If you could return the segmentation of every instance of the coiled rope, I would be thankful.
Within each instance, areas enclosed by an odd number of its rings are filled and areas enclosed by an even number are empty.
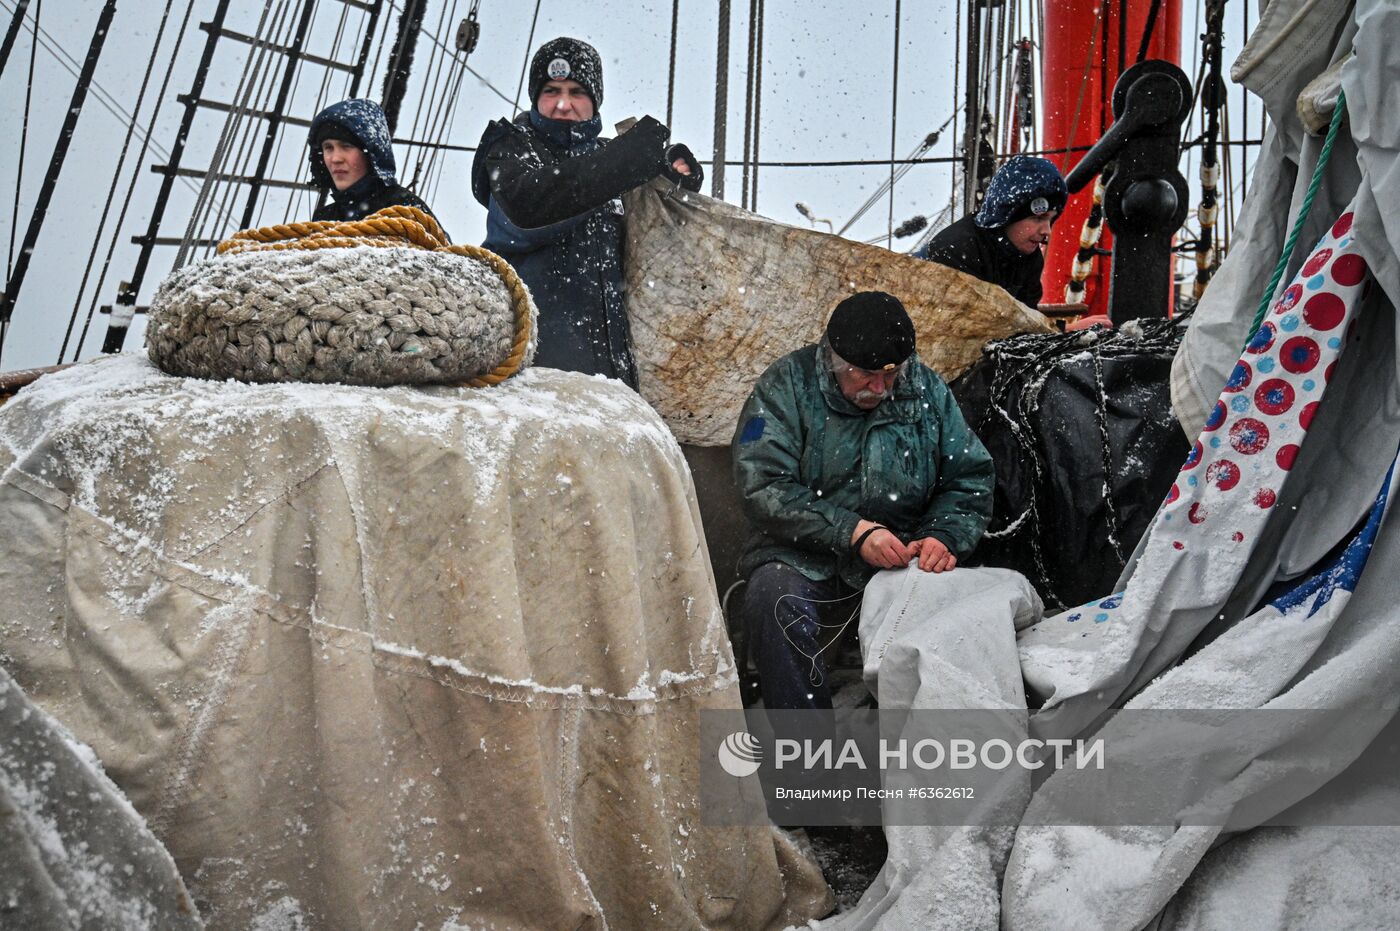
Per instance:
[[[465,387],[487,387],[496,385],[520,371],[531,339],[531,301],[527,287],[510,264],[495,253],[474,245],[449,243],[446,235],[433,217],[421,209],[407,206],[390,206],[358,221],[317,221],[280,224],[237,232],[219,244],[216,251],[221,255],[249,252],[361,247],[399,248],[410,247],[453,254],[477,260],[490,266],[507,286],[512,302],[515,330],[511,351],[506,358],[489,373],[460,382]]]

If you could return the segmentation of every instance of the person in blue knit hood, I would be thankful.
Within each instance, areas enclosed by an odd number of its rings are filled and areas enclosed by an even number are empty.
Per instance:
[[[411,206],[432,214],[426,203],[397,181],[395,163],[387,121],[380,105],[369,99],[350,99],[330,105],[313,119],[308,136],[310,168],[314,181],[332,197],[314,213],[313,220],[348,221],[361,219],[388,206]]]
[[[615,139],[601,138],[602,64],[597,50],[581,40],[561,36],[543,44],[532,57],[528,86],[532,107],[511,121],[500,119],[486,126],[471,171],[474,197],[488,209],[486,247],[509,260],[530,289],[539,311],[536,365],[616,378],[636,389],[637,375],[623,298],[622,250],[624,230],[621,194],[663,174],[690,191],[698,191],[702,180],[701,168],[685,145],[669,145],[669,128],[649,116]]]
[[[1018,300],[1034,308],[1042,300],[1043,247],[1048,244],[1053,223],[1063,209],[1067,199],[1067,187],[1053,163],[1040,157],[1014,156],[993,176],[980,209],[940,231],[927,245],[912,254],[956,269],[1002,287]]]

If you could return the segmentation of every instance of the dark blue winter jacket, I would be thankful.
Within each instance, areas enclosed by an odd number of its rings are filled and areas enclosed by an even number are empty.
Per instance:
[[[369,99],[350,99],[328,106],[313,119],[308,135],[310,168],[314,181],[329,193],[332,200],[318,208],[312,219],[343,221],[358,220],[388,206],[412,206],[433,215],[431,209],[414,193],[398,183],[390,135],[385,115],[378,104]],[[318,138],[321,127],[328,123],[338,124],[351,138],[341,140],[350,142],[362,149],[370,168],[367,174],[344,192],[337,190],[325,165]]]
[[[663,173],[666,166],[668,129],[652,118],[645,118],[616,140],[600,139],[601,118],[580,122],[550,120],[533,109],[512,121],[498,120],[488,125],[477,148],[472,174],[473,194],[488,209],[486,247],[509,260],[531,291],[539,311],[537,365],[617,378],[636,388],[637,378],[623,296],[622,254],[624,230],[621,194]]]

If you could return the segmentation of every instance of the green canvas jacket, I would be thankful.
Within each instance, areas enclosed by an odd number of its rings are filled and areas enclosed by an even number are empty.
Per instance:
[[[872,411],[863,411],[843,396],[824,356],[829,350],[820,342],[795,351],[772,364],[760,378],[742,412],[732,446],[735,477],[749,522],[756,528],[740,561],[740,572],[746,576],[764,562],[781,561],[814,580],[841,579],[853,587],[863,587],[875,571],[850,549],[851,536],[861,518],[886,525],[905,541],[931,536],[941,540],[961,561],[974,549],[991,517],[994,475],[991,457],[965,421],[951,392],[938,376],[914,357],[895,384],[893,394]]]

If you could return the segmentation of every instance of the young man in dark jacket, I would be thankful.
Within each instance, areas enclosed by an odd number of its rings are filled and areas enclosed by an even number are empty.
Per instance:
[[[832,708],[825,676],[827,655],[843,632],[858,627],[860,592],[878,569],[901,569],[915,561],[921,571],[947,572],[975,548],[991,515],[994,474],[991,457],[964,420],[950,390],[915,354],[915,331],[907,312],[897,298],[882,292],[860,292],[839,303],[821,342],[801,348],[772,364],[759,379],[742,412],[731,450],[745,513],[756,529],[741,560],[740,571],[749,578],[742,615],[758,667],[765,707],[775,709]]]
[[[330,194],[331,199],[314,213],[313,220],[349,221],[358,220],[388,206],[409,206],[433,213],[418,196],[398,182],[395,175],[396,167],[386,118],[379,104],[367,99],[349,99],[329,106],[313,119],[308,136],[310,168],[314,181]]]
[[[489,210],[484,246],[509,260],[530,289],[539,310],[537,365],[617,378],[636,389],[637,379],[623,297],[622,251],[624,228],[620,195],[664,173],[691,192],[700,190],[701,168],[685,146],[668,146],[669,129],[648,116],[615,140],[601,139],[602,67],[598,52],[588,43],[566,37],[548,41],[534,54],[528,78],[532,108],[512,121],[497,120],[486,127],[475,157],[472,179],[474,196]]]
[[[939,232],[926,246],[915,252],[914,256],[946,265],[1002,287],[1021,302],[1036,308],[1042,298],[1043,247],[1048,243],[1052,224],[1066,203],[1068,189],[1055,166],[1047,159],[1018,155],[1009,160],[992,178],[980,211],[968,215]]]

